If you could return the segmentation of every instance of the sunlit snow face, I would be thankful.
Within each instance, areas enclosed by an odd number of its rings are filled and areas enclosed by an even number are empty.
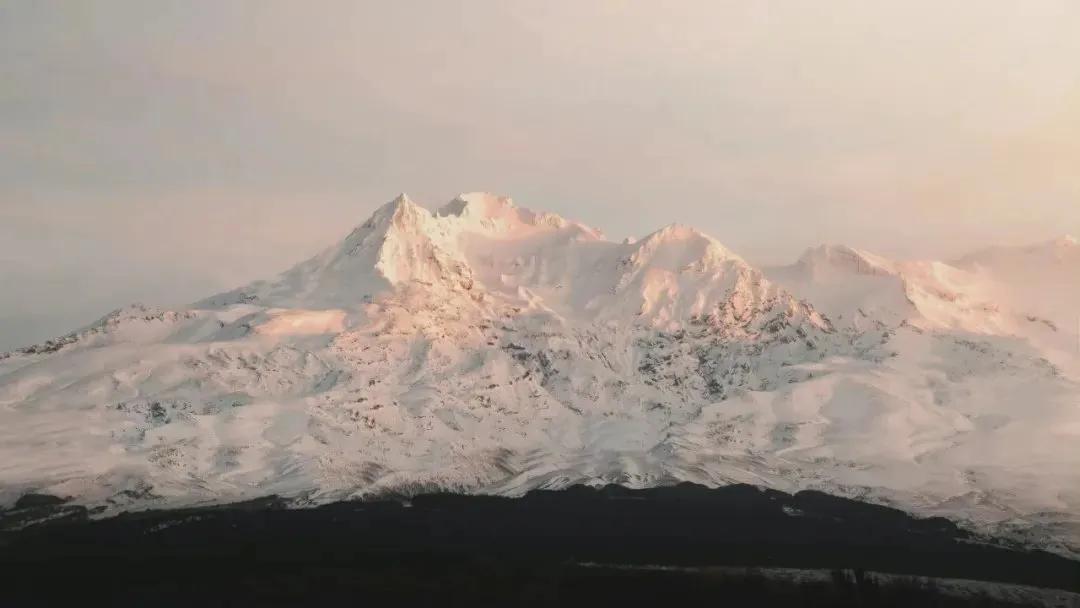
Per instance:
[[[316,311],[294,310],[290,310],[271,315],[270,319],[254,328],[257,333],[273,336],[303,335],[318,334],[330,334],[339,333],[345,329],[346,312],[339,310],[320,310]]]

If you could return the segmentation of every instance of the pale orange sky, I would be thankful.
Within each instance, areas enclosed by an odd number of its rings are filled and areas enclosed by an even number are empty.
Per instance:
[[[457,2],[99,1],[77,3],[19,0],[0,4],[0,278],[0,350],[67,331],[131,300],[172,306],[274,272],[326,246],[400,190],[434,206],[463,191],[488,190],[595,225],[614,238],[643,234],[673,221],[696,225],[754,262],[783,263],[819,242],[842,242],[897,257],[948,257],[985,245],[1035,242],[1080,229],[1080,4],[1073,1],[740,2],[466,1]]]

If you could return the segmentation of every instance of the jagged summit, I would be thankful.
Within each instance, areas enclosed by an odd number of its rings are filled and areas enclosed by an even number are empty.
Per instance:
[[[361,227],[366,228],[386,227],[392,224],[399,228],[422,229],[428,218],[432,215],[430,211],[414,202],[407,194],[401,193],[396,197],[375,210],[372,215]]]
[[[570,229],[582,238],[603,239],[603,235],[595,229],[580,223],[568,220],[557,214],[548,212],[537,212],[527,208],[517,206],[511,198],[483,192],[475,192],[460,194],[436,212],[436,216],[457,222],[456,230],[484,233],[497,238],[509,238],[518,237],[531,232]]]
[[[407,286],[420,286],[436,297],[445,297],[445,293],[476,290],[518,298],[521,287],[542,290],[559,285],[577,285],[576,296],[568,299],[548,292],[549,305],[567,314],[603,308],[597,288],[615,295],[637,279],[643,291],[651,293],[670,280],[660,273],[711,272],[698,281],[714,281],[720,265],[730,261],[746,272],[753,272],[743,260],[712,238],[691,227],[672,224],[628,246],[607,241],[598,230],[551,213],[540,213],[515,205],[511,198],[487,193],[465,193],[433,212],[402,194],[375,210],[369,219],[352,231],[343,241],[269,281],[260,281],[196,304],[214,307],[242,302],[281,306],[302,306],[312,308],[355,308],[383,293]],[[594,277],[582,284],[581,260],[593,259],[591,273],[610,268],[606,276]],[[618,269],[619,258],[645,274],[633,277]],[[714,296],[703,299],[693,291],[679,295],[697,300],[696,308],[708,305]],[[663,288],[666,300],[676,299],[671,286]],[[632,302],[627,305],[637,310],[644,306]]]
[[[400,207],[419,206],[404,192],[400,192],[399,194],[382,206],[382,208],[386,208],[395,209]]]
[[[511,214],[518,215],[520,212],[511,198],[484,192],[461,193],[451,201],[439,209],[438,214],[447,216],[468,217],[478,219],[495,219]]]

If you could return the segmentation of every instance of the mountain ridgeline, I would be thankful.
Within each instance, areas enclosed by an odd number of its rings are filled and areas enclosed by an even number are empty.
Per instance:
[[[400,195],[320,254],[280,274],[172,311],[133,305],[62,337],[0,356],[0,506],[9,507],[31,492],[59,496],[98,514],[228,503],[275,495],[292,505],[310,506],[375,496],[452,492],[513,496],[586,484],[645,488],[691,482],[711,487],[748,484],[785,491],[814,490],[898,507],[923,516],[946,516],[970,531],[997,534],[1063,553],[1080,548],[1080,396],[1075,311],[1080,310],[1080,245],[1066,237],[1031,247],[990,249],[953,261],[898,261],[837,244],[812,249],[789,267],[757,268],[713,238],[687,226],[671,225],[635,241],[613,242],[588,226],[489,194],[466,194],[433,211]]]

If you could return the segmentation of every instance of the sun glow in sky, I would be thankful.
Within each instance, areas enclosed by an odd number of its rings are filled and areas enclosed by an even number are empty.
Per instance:
[[[488,1],[436,2],[104,1],[73,3],[18,0],[0,4],[0,281],[0,350],[65,332],[129,301],[174,306],[279,270],[330,244],[400,190],[433,207],[464,191],[488,190],[511,195],[521,204],[579,219],[616,238],[641,235],[676,220],[702,229],[754,262],[785,262],[819,242],[842,242],[894,257],[948,257],[982,246],[1040,241],[1080,229],[1080,8],[1075,1],[740,2]]]

